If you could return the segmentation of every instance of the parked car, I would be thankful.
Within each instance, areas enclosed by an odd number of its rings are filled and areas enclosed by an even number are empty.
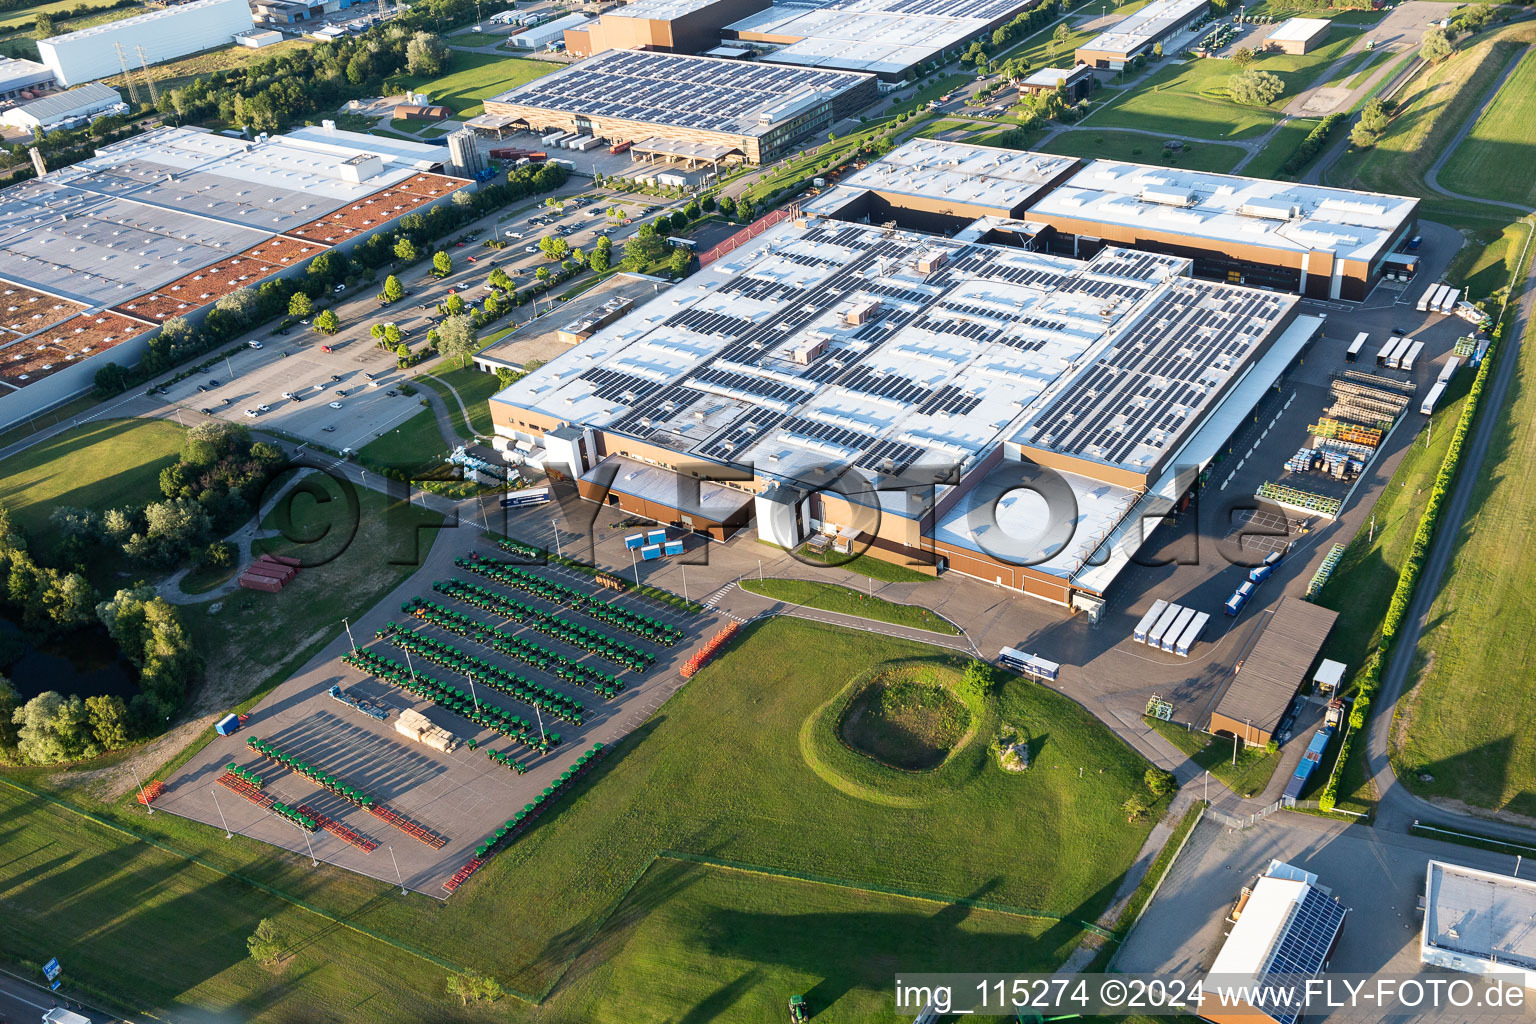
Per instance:
[[[344,292],[346,286],[343,284],[338,284],[334,287],[333,291],[338,294]]]
[[[335,429],[334,425],[326,425],[321,428],[324,432],[333,432]]]
[[[248,409],[244,410],[245,417],[254,418],[258,416],[257,411],[253,409]]]
[[[335,409],[339,409],[343,408],[343,403],[337,401],[333,401],[329,403],[329,407]]]
[[[199,410],[205,415],[213,415],[213,409],[206,407]]]
[[[466,257],[467,262],[472,263],[476,263],[477,259],[474,255]]]
[[[206,393],[211,389],[205,385],[198,385],[197,390],[201,393]]]
[[[220,402],[221,406],[227,406],[232,404],[232,398],[225,398]]]
[[[524,252],[530,254],[539,252],[539,249],[537,245],[529,245],[525,247]]]
[[[295,397],[294,393],[290,391],[286,391],[282,393],[282,398],[289,400],[293,400]]]
[[[249,349],[259,350],[263,348],[262,342],[255,340],[249,340],[248,345]]]
[[[332,374],[330,380],[334,382],[338,382],[342,380],[341,376],[337,374]]]
[[[322,345],[320,350],[324,353],[329,354],[333,352],[332,346],[328,345]]]
[[[264,413],[270,410],[270,406],[266,404],[260,404],[257,408],[259,412]]]
[[[215,378],[211,378],[207,381],[208,387],[217,387],[220,385],[220,381]]]

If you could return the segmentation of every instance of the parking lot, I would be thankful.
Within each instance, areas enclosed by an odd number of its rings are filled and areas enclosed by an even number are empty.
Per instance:
[[[340,660],[352,648],[347,629],[338,622],[336,639],[324,652],[268,696],[233,736],[217,737],[172,777],[154,807],[217,826],[395,884],[397,865],[404,885],[443,899],[442,884],[472,857],[475,847],[545,789],[597,742],[610,745],[639,726],[683,683],[677,669],[723,621],[713,614],[694,615],[643,597],[603,590],[587,575],[554,566],[534,566],[484,541],[435,545],[428,568],[349,629],[358,646],[442,683],[465,687],[467,678],[421,654],[407,656],[403,642],[439,641],[582,704],[586,717],[577,725],[485,685],[470,686],[475,708],[502,708],[536,726],[533,736],[559,733],[563,741],[546,753],[477,723],[443,703],[430,701]],[[620,670],[612,661],[543,632],[430,589],[432,580],[458,579],[622,641],[655,657],[646,671]],[[555,674],[555,665],[543,670],[400,610],[402,603],[418,596],[590,669],[619,675],[626,687],[611,701]],[[682,639],[667,647],[523,589],[512,588],[453,564],[454,548],[514,564],[538,577],[682,631]],[[414,840],[371,813],[249,749],[251,735],[274,744],[282,751],[364,792],[390,810],[447,840],[438,848]],[[216,782],[231,762],[262,776],[264,794],[295,807],[301,804],[379,845],[369,853],[324,829],[310,834]],[[404,709],[414,709],[457,738],[459,745],[446,754],[397,733],[395,723]],[[380,721],[331,697],[332,685],[388,710],[388,721]],[[489,749],[514,756],[529,769],[522,775],[486,756]],[[393,621],[417,636],[376,641],[375,633]]]
[[[1427,863],[1433,858],[1509,874],[1516,865],[1513,857],[1282,812],[1247,829],[1232,830],[1210,816],[1202,820],[1112,964],[1115,971],[1193,980],[1206,975],[1231,927],[1227,919],[1241,893],[1275,858],[1314,873],[1348,909],[1338,947],[1328,965],[1331,972],[1435,976],[1448,976],[1448,971],[1420,964],[1418,949],[1422,920],[1416,901],[1424,893]],[[1381,1013],[1367,1014],[1363,1009],[1307,1014],[1308,1019],[1381,1020]]]

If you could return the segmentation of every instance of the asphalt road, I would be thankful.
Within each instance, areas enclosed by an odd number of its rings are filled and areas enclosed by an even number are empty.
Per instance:
[[[120,1019],[113,1015],[83,1005],[68,996],[66,987],[58,994],[50,993],[46,987],[22,979],[8,972],[0,972],[0,1024],[32,1024],[40,1021],[46,1010],[62,1005],[88,1017],[93,1024],[109,1024]]]

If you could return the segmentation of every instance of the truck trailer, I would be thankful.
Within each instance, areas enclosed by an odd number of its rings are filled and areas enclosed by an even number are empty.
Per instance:
[[[1159,598],[1151,607],[1134,628],[1133,633],[1133,642],[1142,643],[1147,642],[1147,636],[1153,626],[1157,623],[1170,603]]]
[[[1183,633],[1195,616],[1195,609],[1187,607],[1182,607],[1179,615],[1170,628],[1163,633],[1159,645],[1160,649],[1167,652],[1172,652],[1176,649],[1177,643]]]

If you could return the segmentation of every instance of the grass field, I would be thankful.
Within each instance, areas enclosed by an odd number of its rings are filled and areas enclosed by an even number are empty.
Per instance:
[[[9,508],[14,518],[39,542],[46,541],[49,515],[57,505],[88,507],[99,511],[159,499],[159,472],[176,461],[184,429],[170,421],[130,419],[101,421],[64,431],[0,463],[0,503]]]
[[[1296,94],[1311,84],[1318,74],[1354,42],[1357,33],[1347,33],[1306,55],[1280,55],[1263,57],[1252,68],[1273,73],[1285,81],[1285,92],[1268,106],[1250,106],[1236,103],[1226,97],[1226,82],[1240,70],[1225,58],[1203,58],[1161,68],[1134,89],[1089,115],[1087,122],[1095,127],[1118,127],[1216,140],[1258,136],[1281,119],[1283,108]]]
[[[1300,146],[1309,133],[1320,123],[1319,119],[1296,118],[1286,122],[1269,142],[1242,170],[1245,175],[1274,179],[1281,177],[1281,167]]]
[[[1515,222],[1504,228],[1497,237],[1484,244],[1480,242],[1466,245],[1453,260],[1445,275],[1446,280],[1465,290],[1468,298],[1474,301],[1485,299],[1493,293],[1508,286],[1514,264],[1531,229],[1525,222]]]
[[[275,58],[297,48],[305,48],[315,45],[311,40],[286,40],[257,50],[237,45],[209,51],[179,60],[151,66],[150,73],[160,88],[172,88],[209,75],[215,72],[242,68],[250,64]],[[126,92],[123,76],[119,74],[102,80],[105,84]],[[143,70],[134,70],[135,81],[142,87],[143,81]]]
[[[1141,786],[1146,763],[1069,698],[1010,676],[986,700],[977,732],[942,768],[919,776],[884,768],[837,742],[833,710],[876,664],[959,663],[933,647],[778,617],[748,628],[740,644],[698,675],[631,739],[625,741],[537,827],[489,863],[447,903],[391,895],[389,887],[236,837],[161,813],[148,818],[125,797],[102,811],[225,872],[234,872],[368,931],[382,943],[370,973],[398,968],[399,981],[427,1000],[435,987],[412,967],[413,950],[430,950],[447,965],[482,970],[527,993],[564,979],[537,1012],[507,999],[496,1005],[499,1019],[595,1021],[749,1019],[731,1008],[774,1005],[804,986],[828,1021],[864,1019],[888,998],[890,973],[897,968],[968,969],[976,964],[1046,967],[1059,961],[1081,933],[1077,923],[1101,913],[1150,830],[1150,822],[1127,823],[1121,803]],[[232,935],[217,945],[220,968],[234,970],[229,948],[268,904],[233,879],[209,880],[236,915],[194,900],[163,906],[146,895],[169,891],[182,862],[126,864],[136,845],[119,840],[100,859],[108,872],[129,871],[120,888],[129,909],[101,911],[91,937],[98,960],[71,969],[73,979],[114,987],[121,998],[161,1010],[168,995],[121,965],[136,962],[153,914],[159,963],[203,962],[210,953],[184,948],[208,922],[222,922]],[[338,998],[297,971],[283,992],[252,999],[234,975],[219,974],[246,1021],[292,1020],[306,1000]],[[1015,776],[990,765],[986,744],[1004,720],[1030,738],[1034,768]],[[307,946],[322,956],[334,945],[344,963],[357,938],[345,928],[327,927]],[[667,849],[733,863],[738,870],[652,863]],[[7,900],[37,867],[29,861],[0,867]],[[370,1001],[369,1019],[404,1020],[420,1008]],[[23,807],[0,817],[11,830],[34,819],[37,810]],[[845,885],[812,887],[777,876],[782,871]],[[42,835],[28,857],[55,860]],[[1011,909],[1074,919],[1063,923],[999,911]],[[373,995],[360,989],[338,1005],[356,1008]],[[67,960],[74,943],[54,941],[47,951]],[[957,899],[986,901],[982,910],[952,905]],[[881,933],[892,924],[910,925],[910,935]],[[198,917],[198,927],[179,928],[182,913]]]
[[[1536,576],[1530,569],[1536,554],[1536,523],[1529,511],[1536,498],[1536,481],[1529,469],[1536,454],[1536,392],[1531,383],[1536,366],[1533,332],[1528,331],[1520,346],[1506,406],[1495,427],[1470,503],[1472,518],[1457,531],[1455,552],[1429,614],[1416,663],[1416,681],[1405,695],[1394,730],[1393,761],[1401,782],[1422,795],[1452,798],[1485,808],[1536,816],[1536,706],[1530,666],[1536,655]],[[1433,782],[1420,782],[1420,772],[1433,776]]]
[[[375,464],[402,469],[414,469],[448,452],[450,445],[443,437],[432,409],[424,408],[396,427],[365,445],[359,452],[359,457]],[[449,403],[455,415],[458,411],[455,404]]]
[[[866,595],[847,587],[817,582],[782,579],[742,579],[740,586],[751,593],[804,606],[951,635],[959,635],[959,630],[943,618],[922,607],[895,603]]]
[[[427,93],[432,103],[449,107],[457,118],[469,118],[484,112],[483,100],[558,69],[561,65],[550,62],[496,55],[453,51],[450,65],[446,74],[433,78],[414,76],[399,76],[388,81],[387,86],[391,90]]]
[[[1040,148],[1045,152],[1082,157],[1086,159],[1098,158],[1139,162],[1215,172],[1231,172],[1246,152],[1238,146],[1215,144],[1186,144],[1181,150],[1164,152],[1162,138],[1133,132],[1102,131],[1090,126],[1065,131],[1053,137]]]
[[[463,420],[457,404],[446,389],[440,389],[440,382],[446,382],[458,395],[469,412],[469,431],[486,437],[495,431],[487,401],[501,388],[496,374],[485,373],[471,366],[449,370],[441,367],[418,377],[417,382],[440,391],[457,421]]]
[[[1528,51],[1443,169],[1439,181],[1459,193],[1536,207],[1536,174],[1532,174],[1532,164],[1536,157],[1536,139],[1531,130],[1536,121],[1536,54]]]
[[[1241,797],[1254,797],[1261,793],[1268,784],[1280,762],[1280,753],[1268,753],[1263,747],[1240,746],[1234,758],[1234,740],[1230,737],[1216,737],[1203,732],[1188,730],[1179,725],[1144,716],[1144,721],[1187,756],[1197,765]]]
[[[47,2],[30,5],[20,10],[0,14],[0,32],[7,32],[22,24],[31,22],[37,13],[46,12],[56,15],[69,11],[83,3],[93,6],[107,7],[113,0],[56,0],[56,2]],[[124,8],[130,13],[143,13],[130,8]]]
[[[865,554],[859,554],[852,557],[836,554],[829,549],[820,556],[803,548],[800,554],[812,561],[820,561],[882,582],[922,582],[933,580],[933,576]]]
[[[1531,41],[1536,41],[1536,26],[1523,24],[1496,31],[1419,75],[1398,98],[1397,109],[1388,130],[1374,148],[1362,151],[1350,149],[1328,170],[1327,184],[1401,194],[1428,194],[1423,179],[1426,171],[1459,127],[1471,117],[1504,66]]]

